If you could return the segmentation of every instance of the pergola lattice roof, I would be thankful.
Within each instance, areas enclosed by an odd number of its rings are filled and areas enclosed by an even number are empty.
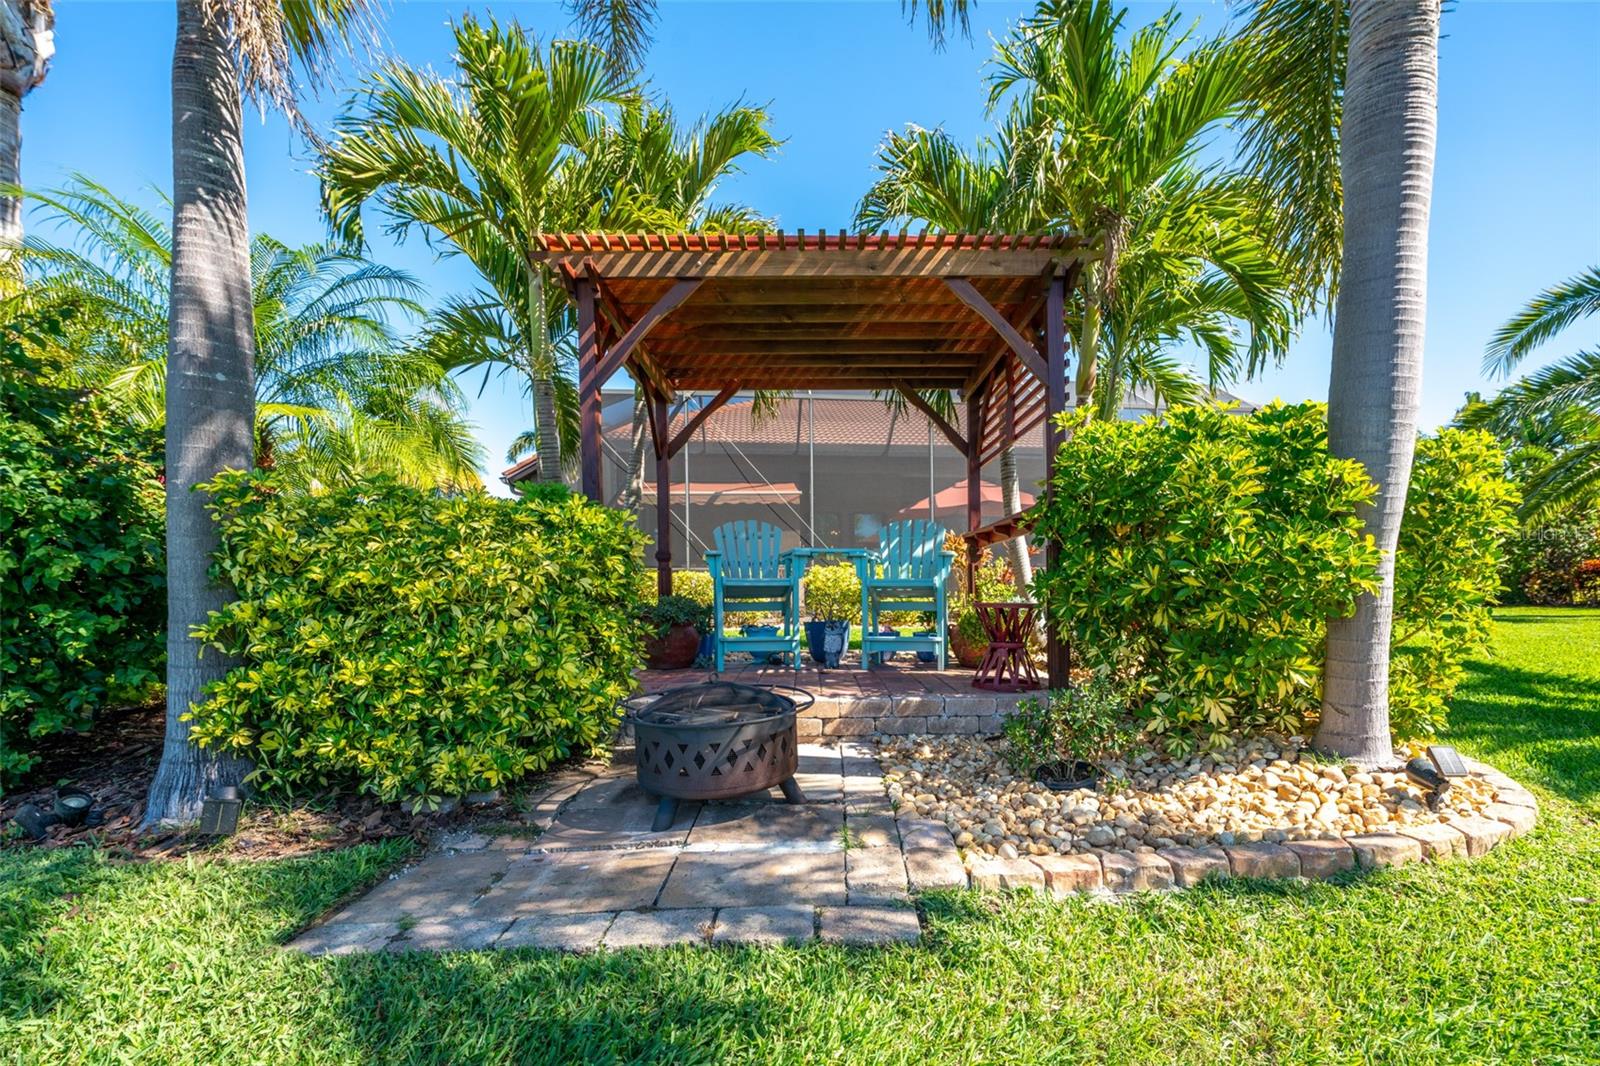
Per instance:
[[[602,381],[624,365],[664,397],[680,389],[953,389],[966,398],[984,392],[983,460],[1002,448],[1002,419],[1010,412],[1010,438],[1026,432],[1045,418],[1044,370],[1033,336],[1050,280],[1072,271],[1091,252],[1073,235],[815,233],[764,234],[544,234],[533,253],[556,268],[574,292],[582,280],[594,286],[601,329],[615,358],[601,358]]]

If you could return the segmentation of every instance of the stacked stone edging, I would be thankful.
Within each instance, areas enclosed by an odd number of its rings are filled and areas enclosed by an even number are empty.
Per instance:
[[[802,740],[824,737],[900,736],[922,734],[945,735],[988,735],[999,731],[1003,716],[1011,712],[1024,694],[920,694],[864,696],[819,696],[814,704],[800,713],[797,732]]]
[[[972,888],[991,890],[1031,889],[1061,898],[1082,893],[1117,894],[1187,888],[1211,878],[1230,877],[1326,879],[1354,869],[1372,870],[1415,862],[1480,857],[1503,842],[1524,835],[1536,825],[1538,804],[1532,793],[1495,768],[1467,758],[1468,769],[1496,789],[1496,799],[1478,816],[1458,816],[1448,821],[1401,828],[1394,833],[1358,834],[1337,839],[1163,848],[1148,852],[1093,848],[1087,852],[1006,859],[971,851],[962,855]],[[950,837],[948,826],[938,820],[900,815],[902,835],[913,825],[926,834],[936,828]]]

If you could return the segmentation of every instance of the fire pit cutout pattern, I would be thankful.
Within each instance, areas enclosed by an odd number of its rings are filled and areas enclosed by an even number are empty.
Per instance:
[[[804,796],[793,777],[798,767],[795,700],[771,689],[722,681],[673,689],[656,696],[628,715],[634,728],[637,778],[641,787],[661,800],[653,828],[659,832],[672,826],[679,800],[729,799],[779,786],[789,803],[804,803]]]

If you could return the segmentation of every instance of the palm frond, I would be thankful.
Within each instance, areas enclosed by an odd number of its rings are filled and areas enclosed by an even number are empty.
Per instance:
[[[1507,374],[1533,350],[1583,317],[1600,312],[1600,267],[1595,267],[1540,293],[1520,312],[1496,331],[1485,353],[1483,368],[1485,374]]]

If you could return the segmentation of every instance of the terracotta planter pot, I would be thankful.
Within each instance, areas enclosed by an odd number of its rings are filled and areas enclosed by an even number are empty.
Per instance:
[[[957,625],[950,625],[948,631],[949,651],[963,668],[976,669],[981,663],[988,646],[988,640],[978,640],[970,641],[963,637]]]
[[[644,650],[647,665],[652,669],[674,670],[687,668],[693,665],[698,655],[700,646],[700,635],[693,625],[678,624],[672,626],[664,636],[657,636],[647,639]]]

